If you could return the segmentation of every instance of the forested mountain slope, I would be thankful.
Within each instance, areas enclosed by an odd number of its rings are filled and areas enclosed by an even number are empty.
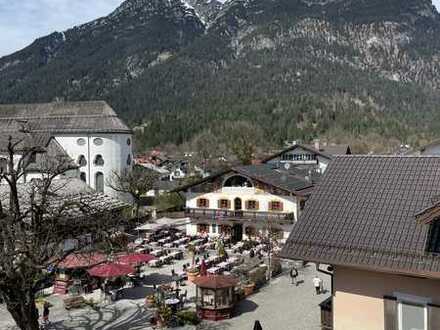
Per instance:
[[[230,0],[222,4],[217,1],[191,0],[190,4],[177,0],[128,0],[111,15],[80,27],[40,39],[26,49],[0,60],[0,102],[50,101],[56,97],[75,100],[103,98],[109,101],[121,115],[134,125],[144,123],[146,128],[140,139],[146,146],[169,142],[181,143],[204,131],[214,131],[219,135],[231,122],[250,121],[256,130],[262,131],[270,142],[278,144],[287,139],[310,139],[317,136],[327,136],[340,139],[367,138],[378,136],[413,143],[424,141],[439,133],[440,43],[440,17],[429,0]]]

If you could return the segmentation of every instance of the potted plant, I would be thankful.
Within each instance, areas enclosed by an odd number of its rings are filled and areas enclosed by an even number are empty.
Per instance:
[[[191,256],[192,264],[191,262],[191,267],[187,269],[187,271],[188,281],[192,282],[199,274],[199,272],[197,268],[195,266],[195,261],[196,249],[194,245],[193,244],[189,244],[188,248],[188,252]]]
[[[251,295],[254,291],[255,290],[255,286],[256,284],[252,280],[248,279],[244,282],[243,286],[244,294],[246,297]]]
[[[155,299],[154,295],[148,295],[145,300],[145,305],[148,307],[154,307],[155,303]]]
[[[167,326],[170,321],[172,316],[172,312],[171,308],[165,305],[163,305],[159,307],[158,312],[158,326],[163,327]]]

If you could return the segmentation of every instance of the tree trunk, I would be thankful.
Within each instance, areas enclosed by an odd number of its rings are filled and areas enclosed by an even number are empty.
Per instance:
[[[17,288],[16,290],[12,290],[6,295],[4,297],[7,308],[17,325],[21,330],[39,330],[39,313],[36,307],[35,302],[35,295],[31,290],[27,291],[21,291],[21,288]]]

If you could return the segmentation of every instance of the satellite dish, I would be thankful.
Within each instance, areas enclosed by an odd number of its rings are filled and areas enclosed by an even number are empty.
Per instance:
[[[291,165],[289,163],[285,163],[284,166],[285,169],[288,170],[290,169]]]

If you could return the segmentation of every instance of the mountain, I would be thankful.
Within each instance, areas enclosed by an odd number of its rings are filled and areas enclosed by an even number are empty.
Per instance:
[[[145,146],[168,142],[182,143],[203,132],[214,132],[218,135],[225,134],[229,125],[238,121],[249,122],[273,144],[278,144],[287,139],[311,139],[318,136],[347,141],[423,143],[438,134],[440,126],[438,106],[440,102],[440,17],[430,0],[231,0],[224,3],[212,0],[127,0],[109,16],[75,28],[39,39],[25,49],[0,60],[0,103],[46,101],[59,97],[70,100],[105,98],[132,124],[143,124],[144,129],[138,140]]]

